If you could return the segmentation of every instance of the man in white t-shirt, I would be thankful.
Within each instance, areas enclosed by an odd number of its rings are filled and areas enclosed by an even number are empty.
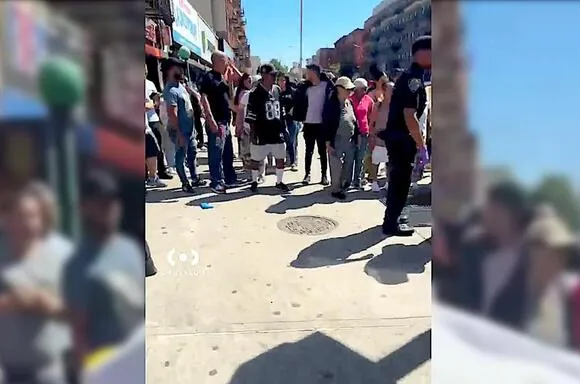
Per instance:
[[[160,179],[172,179],[172,176],[167,171],[167,162],[162,144],[162,133],[164,129],[156,109],[159,108],[160,101],[160,94],[156,86],[152,81],[145,78],[145,97],[146,101],[151,101],[155,104],[153,108],[146,108],[146,114],[148,125],[151,129],[155,137],[160,149],[157,156],[157,165],[158,175]],[[147,66],[145,66],[145,76],[146,78],[148,73]]]

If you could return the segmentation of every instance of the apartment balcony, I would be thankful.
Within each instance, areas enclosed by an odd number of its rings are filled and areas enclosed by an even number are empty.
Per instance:
[[[167,25],[171,25],[174,20],[171,10],[170,0],[145,0],[145,16],[154,19],[160,19]]]

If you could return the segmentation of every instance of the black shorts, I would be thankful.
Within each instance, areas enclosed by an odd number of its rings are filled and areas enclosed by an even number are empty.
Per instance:
[[[156,158],[159,153],[160,150],[157,142],[153,134],[151,133],[146,133],[145,136],[145,154],[146,159],[151,158]]]

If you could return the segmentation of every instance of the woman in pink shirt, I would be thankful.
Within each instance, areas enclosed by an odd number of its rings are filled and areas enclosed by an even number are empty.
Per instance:
[[[363,165],[368,146],[370,127],[370,119],[374,105],[374,101],[371,96],[367,95],[368,83],[364,78],[358,78],[354,81],[355,89],[350,99],[353,107],[360,133],[359,135],[354,157],[354,163],[350,170],[354,169],[354,173],[352,177],[347,178],[347,180],[352,180],[351,186],[358,189],[362,188],[361,180],[363,176]]]

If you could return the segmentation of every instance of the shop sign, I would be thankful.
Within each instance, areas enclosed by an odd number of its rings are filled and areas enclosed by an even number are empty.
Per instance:
[[[197,13],[188,0],[172,0],[172,8],[175,20],[173,24],[173,39],[178,43],[188,48],[193,53],[201,57],[202,55],[202,51],[201,34],[199,28],[199,18]]]

